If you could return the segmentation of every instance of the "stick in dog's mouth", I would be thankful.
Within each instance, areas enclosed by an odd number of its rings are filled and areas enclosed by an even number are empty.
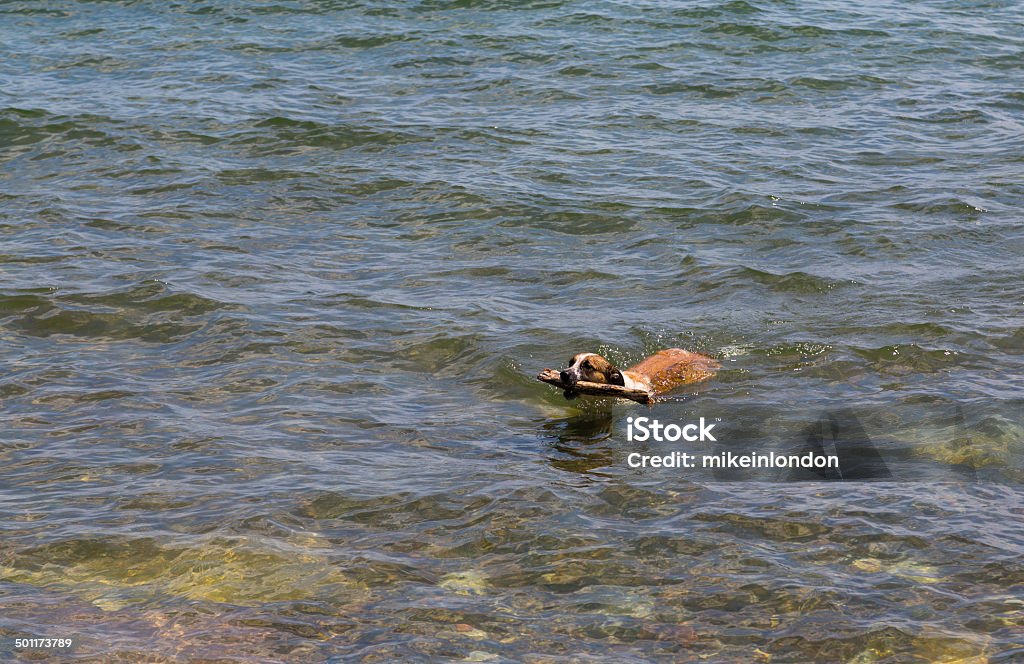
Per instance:
[[[651,403],[654,399],[652,393],[646,390],[627,388],[622,386],[578,380],[570,383],[563,381],[559,371],[548,368],[542,371],[537,377],[538,380],[562,389],[567,395],[583,394],[587,395],[629,399],[641,403]]]

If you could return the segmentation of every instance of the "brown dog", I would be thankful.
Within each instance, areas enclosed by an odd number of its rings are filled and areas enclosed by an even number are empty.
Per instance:
[[[572,386],[578,381],[585,381],[622,386],[655,394],[662,394],[682,385],[699,381],[713,376],[720,365],[710,357],[676,348],[660,351],[625,370],[620,370],[603,357],[594,353],[579,353],[572,358],[568,367],[560,372],[559,376],[563,383]],[[572,396],[571,388],[566,390],[566,396]]]

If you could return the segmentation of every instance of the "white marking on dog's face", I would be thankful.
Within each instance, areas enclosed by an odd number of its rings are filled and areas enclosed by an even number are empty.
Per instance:
[[[568,367],[559,374],[565,383],[573,384],[581,380],[591,382],[607,384],[622,384],[622,375],[610,362],[601,356],[594,353],[581,353],[576,355],[571,359]]]
[[[573,356],[570,360],[566,369],[560,373],[564,382],[574,383],[580,380],[588,380],[585,376],[585,371],[583,364],[588,358],[594,355],[593,353],[580,353]]]

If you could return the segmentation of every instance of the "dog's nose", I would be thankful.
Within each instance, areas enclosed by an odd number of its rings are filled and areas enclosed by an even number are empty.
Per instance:
[[[571,385],[575,383],[574,377],[569,371],[564,370],[560,372],[560,379],[563,383]]]

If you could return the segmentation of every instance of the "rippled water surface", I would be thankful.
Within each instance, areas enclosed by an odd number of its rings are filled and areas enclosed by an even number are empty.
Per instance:
[[[0,658],[57,658],[96,661],[405,661],[1024,662],[1024,91],[1024,11],[1018,2],[492,2],[56,2],[0,3],[0,413]],[[628,452],[708,451],[708,444],[627,443],[626,417],[644,414],[669,422],[716,421],[719,451],[786,449],[837,423],[878,450],[891,473],[872,482],[800,481],[781,475],[628,468]],[[654,407],[567,400],[533,375],[587,349],[625,365],[668,345],[703,351],[723,362],[720,375]],[[17,650],[14,637],[74,637],[70,651]]]

